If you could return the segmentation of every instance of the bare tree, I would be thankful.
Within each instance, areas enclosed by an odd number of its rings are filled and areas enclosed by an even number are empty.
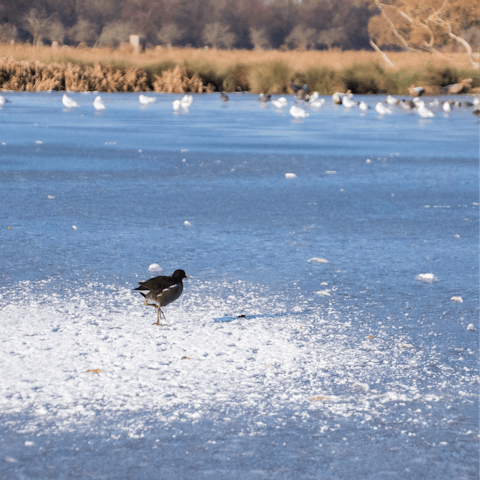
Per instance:
[[[81,43],[92,44],[97,40],[98,36],[98,26],[94,24],[90,21],[81,17],[71,30],[72,39],[77,42]]]
[[[347,37],[344,27],[335,27],[337,28],[332,28],[321,31],[318,36],[318,44],[327,46],[328,49],[330,49],[334,46],[340,46],[346,41]]]
[[[105,25],[102,30],[101,34],[98,40],[98,44],[113,47],[117,47],[120,43],[127,42],[132,31],[132,25],[128,22],[112,22]]]
[[[159,32],[157,33],[157,37],[161,43],[169,48],[171,48],[174,43],[178,40],[182,38],[183,32],[175,23],[169,23],[161,28]]]
[[[220,48],[231,49],[235,42],[235,35],[231,33],[228,27],[224,26],[217,22],[213,23],[207,24],[203,31],[202,37],[206,44],[215,48]]]
[[[32,8],[27,14],[24,18],[24,28],[32,34],[33,38],[33,45],[38,45],[39,43],[47,32],[52,22],[52,17],[47,15],[45,8],[41,10],[37,10],[36,8]]]
[[[49,25],[45,35],[51,42],[55,41],[59,43],[63,43],[66,35],[66,31],[64,26],[59,20],[55,19]]]
[[[251,27],[249,32],[250,34],[250,40],[252,44],[256,50],[262,49],[271,48],[270,42],[264,29],[259,29]]]
[[[464,36],[465,32],[470,28],[479,26],[478,13],[480,5],[480,0],[385,0],[385,4],[378,0],[370,0],[371,6],[377,9],[378,15],[371,18],[368,27],[370,37],[382,46],[397,45],[406,51],[422,50],[439,53],[435,47],[440,46],[451,40],[463,46],[469,56],[471,65],[475,68],[479,68],[480,64],[475,60],[475,55],[471,46]]]
[[[285,43],[291,48],[300,49],[309,49],[314,48],[317,42],[317,33],[315,29],[311,28],[306,28],[300,24],[295,27],[285,39]]]
[[[14,41],[17,37],[17,32],[18,34],[17,28],[13,25],[9,23],[7,23],[3,25],[0,25],[0,42],[7,42]]]

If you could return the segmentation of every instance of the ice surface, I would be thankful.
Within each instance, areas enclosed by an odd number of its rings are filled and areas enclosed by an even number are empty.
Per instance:
[[[446,119],[438,115],[426,123],[415,115],[397,110],[382,120],[332,106],[330,99],[304,123],[295,123],[269,106],[260,110],[255,96],[231,94],[228,108],[223,108],[217,96],[195,96],[193,112],[174,116],[171,107],[174,95],[157,95],[157,102],[142,109],[137,94],[105,94],[109,108],[97,116],[92,106],[68,110],[59,108],[61,94],[12,94],[12,107],[2,112],[0,180],[2,267],[0,274],[0,476],[11,479],[92,478],[181,478],[478,479],[478,332],[470,328],[478,323],[478,124],[469,111],[457,109]],[[168,327],[152,326],[157,314],[134,290],[153,261],[169,273],[180,267],[189,275],[181,298],[164,308]],[[419,272],[435,272],[436,282],[416,281]],[[299,176],[291,183],[281,179],[292,170]],[[449,300],[460,292],[467,302]]]

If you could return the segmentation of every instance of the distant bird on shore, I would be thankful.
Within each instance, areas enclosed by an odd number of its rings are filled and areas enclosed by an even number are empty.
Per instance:
[[[192,105],[193,101],[193,96],[191,95],[186,95],[181,99],[180,104],[182,108],[188,110],[188,108]]]
[[[480,119],[480,109],[479,107],[475,107],[473,111],[471,112],[475,115]]]
[[[389,108],[385,107],[381,102],[378,102],[375,107],[375,109],[380,116],[382,116],[386,114],[391,114],[392,112]]]
[[[225,103],[226,103],[230,100],[229,99],[228,95],[224,92],[222,90],[221,95],[221,100]]]
[[[3,107],[5,103],[11,103],[10,100],[7,99],[1,95],[0,96],[0,108],[2,108]]]
[[[342,99],[344,95],[344,94],[339,92],[335,92],[332,96],[333,103],[338,105],[342,104]]]
[[[282,109],[285,108],[288,104],[288,102],[286,98],[284,97],[280,97],[280,98],[272,100],[271,99],[271,103],[278,109]]]
[[[399,103],[399,100],[394,97],[390,95],[389,94],[384,102],[391,106],[396,105]]]
[[[183,279],[188,279],[188,276],[186,275],[184,270],[176,270],[172,276],[158,276],[143,282],[138,282],[140,286],[134,289],[138,291],[145,298],[144,305],[153,306],[157,309],[157,322],[153,324],[163,326],[165,325],[160,324],[160,315],[166,320],[161,308],[171,303],[180,297],[183,291]]]
[[[421,101],[418,106],[417,111],[418,114],[423,118],[430,118],[435,116],[432,111],[431,111],[425,106],[425,102]]]
[[[323,98],[319,99],[313,100],[310,99],[309,104],[312,108],[321,109],[325,102],[325,99]]]
[[[144,106],[145,106],[151,103],[153,103],[157,100],[153,97],[150,97],[142,94],[140,95],[139,96],[139,102]]]
[[[74,107],[78,107],[80,106],[76,101],[64,94],[62,98],[62,102],[65,107],[69,109]]]
[[[267,94],[261,93],[258,98],[258,100],[262,102],[264,104],[270,100],[272,96],[271,94]]]
[[[104,110],[106,107],[103,101],[100,96],[97,96],[94,101],[93,104],[94,108],[97,110]]]
[[[410,95],[414,97],[418,97],[423,95],[425,93],[425,89],[424,88],[420,86],[416,87],[413,85],[411,85],[408,90],[409,94]]]
[[[305,112],[305,110],[301,108],[296,106],[292,106],[289,111],[292,116],[293,116],[295,120],[298,120],[300,118],[305,118],[309,116],[309,113]]]
[[[300,86],[292,82],[289,83],[290,87],[293,91],[295,95],[298,100],[303,100],[308,101],[310,97],[308,96],[307,92],[308,88],[308,84],[304,84],[303,86]]]
[[[446,113],[450,113],[451,111],[451,106],[448,102],[444,102],[442,107],[444,112]]]
[[[406,110],[410,110],[416,106],[415,102],[412,101],[414,100],[401,100],[399,104]]]
[[[368,105],[365,101],[361,101],[359,105],[359,107],[362,112],[366,112],[370,107]]]
[[[344,107],[348,109],[352,108],[356,106],[358,102],[354,101],[349,95],[344,95],[342,99],[342,104]]]

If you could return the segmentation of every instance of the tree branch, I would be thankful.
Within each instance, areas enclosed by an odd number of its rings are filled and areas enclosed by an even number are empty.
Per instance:
[[[369,42],[372,47],[377,53],[381,54],[386,63],[391,67],[394,67],[394,65],[389,59],[385,53],[381,51],[381,50],[375,43],[371,38],[369,41]]]
[[[476,69],[480,68],[480,63],[475,61],[473,52],[471,47],[469,43],[464,39],[456,35],[452,31],[451,24],[437,16],[437,23],[441,24],[447,27],[447,32],[448,36],[456,41],[462,45],[463,45],[466,50],[469,57],[470,63],[472,67]]]
[[[385,19],[390,26],[394,35],[400,42],[405,50],[410,51],[412,51],[408,44],[405,40],[398,32],[393,23],[389,18],[385,12],[383,7],[382,4],[380,4],[379,0],[374,0],[375,3],[379,9],[383,18]]]

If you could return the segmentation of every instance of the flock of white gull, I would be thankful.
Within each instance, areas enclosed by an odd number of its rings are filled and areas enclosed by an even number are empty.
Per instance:
[[[466,101],[462,103],[454,100],[441,102],[436,98],[427,104],[418,97],[406,100],[400,100],[388,94],[384,103],[378,101],[373,108],[380,116],[394,113],[391,108],[398,106],[406,110],[415,110],[421,118],[430,118],[436,115],[427,107],[441,108],[446,115],[451,112],[453,108],[462,107],[473,107],[473,113],[478,117],[480,113],[480,99],[478,95],[473,95],[472,102]],[[306,85],[299,87],[292,83],[291,86],[295,93],[295,100],[298,105],[292,105],[289,110],[290,115],[296,120],[308,117],[309,113],[299,105],[307,105],[311,108],[320,110],[327,101],[316,92],[312,94],[306,94]],[[348,110],[358,107],[364,114],[373,107],[364,102],[355,100],[352,93],[343,93],[337,92],[332,95],[333,104],[341,105]],[[260,94],[258,99],[265,107],[269,101],[277,110],[282,110],[288,107],[288,100],[283,96],[275,99],[269,94]],[[187,112],[193,101],[193,95],[184,95],[183,98],[174,100],[172,105],[174,113],[183,110]],[[63,105],[68,109],[81,106],[65,93],[62,98]],[[143,107],[156,102],[156,97],[139,94],[139,102]],[[107,108],[101,97],[97,95],[93,102],[94,108],[99,111]],[[0,94],[0,108],[10,101]],[[226,92],[221,92],[221,100],[226,103],[230,100]]]

